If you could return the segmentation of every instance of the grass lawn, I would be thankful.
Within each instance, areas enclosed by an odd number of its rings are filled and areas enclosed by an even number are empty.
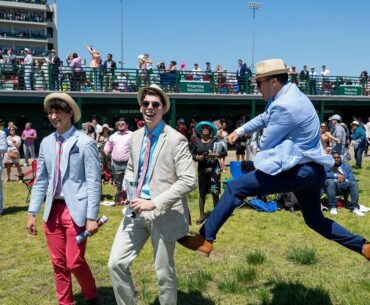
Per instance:
[[[321,305],[370,305],[370,263],[357,254],[323,238],[308,228],[304,223],[300,212],[281,211],[270,214],[257,212],[248,208],[242,208],[237,210],[220,231],[210,258],[203,258],[177,244],[175,256],[178,282],[179,305],[242,305],[246,304],[277,305]],[[42,216],[37,216],[39,235],[35,238],[26,232],[26,187],[18,182],[8,183],[3,182],[5,215],[0,218],[1,227],[0,232],[0,305],[44,305],[55,304],[53,274],[42,229]],[[103,304],[115,304],[111,282],[107,268],[107,262],[113,240],[117,229],[122,220],[121,208],[101,206],[100,214],[108,216],[109,220],[96,235],[89,239],[86,257],[96,278]],[[153,266],[151,245],[149,241],[133,265],[132,270],[138,297],[138,304],[158,304],[156,279]],[[346,209],[341,209],[335,219],[351,231],[370,238],[370,214],[360,218],[351,214]],[[360,193],[360,203],[370,207],[370,162],[365,160],[363,169],[353,171],[359,181]],[[193,221],[198,218],[197,207],[197,191],[190,194],[190,205]],[[84,304],[76,282],[74,282],[75,294],[78,304]],[[114,193],[114,187],[105,184],[103,191],[106,196]],[[211,198],[207,198],[207,209],[211,209]],[[194,224],[190,230],[198,231],[199,227]]]

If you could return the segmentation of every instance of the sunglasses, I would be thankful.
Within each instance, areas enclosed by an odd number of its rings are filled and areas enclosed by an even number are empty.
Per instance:
[[[261,87],[260,86],[263,82],[268,81],[271,79],[269,78],[270,79],[266,79],[258,80],[256,81],[257,87]]]
[[[152,107],[156,109],[160,107],[161,103],[159,102],[154,102],[142,101],[141,104],[141,106],[145,108],[149,107],[150,103],[152,106]]]
[[[321,128],[325,128],[327,126],[324,125],[322,126],[319,127]]]

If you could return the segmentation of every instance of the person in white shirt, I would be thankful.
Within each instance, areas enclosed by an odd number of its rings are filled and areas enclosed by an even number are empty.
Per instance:
[[[193,71],[192,69],[193,79],[195,81],[200,81],[202,76],[202,70],[200,69],[198,64],[196,62],[194,65]]]
[[[322,70],[320,74],[321,77],[325,78],[330,76],[330,70],[325,67],[327,66],[323,65],[322,68]]]
[[[25,48],[24,51],[25,56],[23,64],[24,66],[24,75],[25,89],[27,90],[31,90],[31,75],[33,71],[33,67],[34,63],[33,61],[33,57],[28,48]]]

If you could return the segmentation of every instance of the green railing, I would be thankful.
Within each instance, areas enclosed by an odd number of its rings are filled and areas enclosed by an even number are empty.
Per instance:
[[[137,92],[141,87],[156,84],[160,86],[167,92],[192,93],[235,94],[258,94],[256,85],[251,77],[237,77],[236,73],[228,72],[211,72],[175,71],[171,72],[163,70],[118,69],[112,70],[93,68],[86,68],[75,70],[68,66],[57,67],[52,65],[45,64],[32,66],[0,64],[0,90],[33,90],[103,92]],[[358,77],[344,77],[340,76],[324,77],[319,76],[311,78],[303,79],[295,75],[289,75],[290,81],[296,83],[302,92],[311,95],[369,95],[370,87],[368,80]]]

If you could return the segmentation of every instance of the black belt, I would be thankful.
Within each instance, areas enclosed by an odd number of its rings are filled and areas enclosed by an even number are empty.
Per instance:
[[[54,199],[52,203],[55,204],[66,204],[65,200],[63,199]]]
[[[119,165],[125,165],[129,162],[127,161],[117,161],[113,160],[113,162]]]

